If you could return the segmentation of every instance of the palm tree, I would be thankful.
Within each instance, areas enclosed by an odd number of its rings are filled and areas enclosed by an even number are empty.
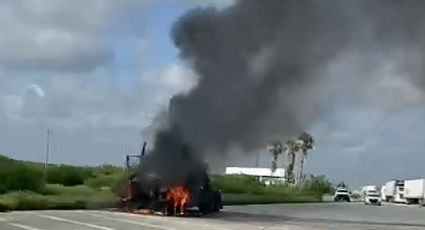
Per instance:
[[[297,138],[298,144],[299,142],[299,147],[302,153],[301,158],[300,166],[299,179],[302,180],[303,176],[303,169],[305,158],[307,158],[309,151],[310,150],[314,148],[314,141],[313,137],[309,134],[305,132],[304,132]]]
[[[296,157],[296,152],[300,151],[299,150],[299,147],[296,140],[291,139],[287,141],[285,147],[284,146],[285,151],[287,154],[288,161],[288,165],[286,171],[286,176],[289,182],[292,182],[294,178],[294,168]]]
[[[278,156],[279,155],[282,153],[283,149],[282,143],[277,141],[267,145],[267,147],[268,151],[272,154],[273,158],[271,165],[271,170],[273,174],[275,172],[277,168],[277,164]]]

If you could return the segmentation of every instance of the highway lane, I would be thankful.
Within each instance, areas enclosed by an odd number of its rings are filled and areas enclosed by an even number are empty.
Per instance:
[[[230,206],[225,209],[232,213],[238,213],[241,215],[264,216],[264,218],[274,218],[276,219],[283,218],[290,222],[299,222],[305,224],[311,223],[327,226],[355,226],[360,227],[352,229],[369,229],[375,226],[378,229],[425,229],[425,207],[421,208],[417,206],[412,206],[388,204],[384,204],[381,206],[373,206],[365,205],[361,202],[351,203],[330,203],[302,204],[284,204],[262,205],[251,205],[247,207],[239,206]]]
[[[221,213],[199,217],[176,217],[144,216],[117,212],[101,211],[37,211],[15,212],[0,214],[0,230],[69,230],[73,229],[90,230],[96,229],[105,230],[134,230],[138,229],[157,230],[229,230],[236,229],[253,230],[264,229],[277,230],[348,229],[364,230],[377,229],[399,230],[410,229],[425,229],[425,208],[390,206],[385,205],[380,207],[366,206],[360,203],[324,203],[320,204],[288,204],[270,205],[232,206],[226,207]]]

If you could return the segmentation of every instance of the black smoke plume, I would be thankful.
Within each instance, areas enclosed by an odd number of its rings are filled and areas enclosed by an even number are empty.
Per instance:
[[[140,172],[154,172],[169,183],[175,180],[183,180],[191,171],[200,169],[206,154],[220,154],[224,157],[229,148],[236,146],[248,152],[265,146],[269,141],[280,140],[295,135],[308,128],[310,124],[321,113],[318,104],[329,64],[353,50],[364,52],[383,52],[399,60],[401,68],[410,73],[410,78],[420,84],[425,83],[422,69],[423,59],[425,23],[424,17],[425,1],[371,0],[346,1],[334,0],[243,0],[224,10],[205,8],[191,10],[176,22],[172,29],[172,37],[175,45],[180,51],[181,58],[198,74],[199,80],[197,86],[187,94],[175,96],[171,99],[167,122],[168,126],[158,132],[153,150],[141,165]],[[410,62],[413,57],[416,61]]]

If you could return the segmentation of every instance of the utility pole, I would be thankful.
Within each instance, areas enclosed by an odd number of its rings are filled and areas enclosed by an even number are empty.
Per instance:
[[[61,155],[61,147],[59,141],[57,144],[57,149],[58,161],[57,166],[60,167],[61,163],[61,157],[60,159]]]
[[[44,175],[47,180],[47,167],[49,159],[50,151],[50,138],[52,134],[52,132],[49,127],[48,131],[47,129],[46,145],[46,151],[44,167]]]

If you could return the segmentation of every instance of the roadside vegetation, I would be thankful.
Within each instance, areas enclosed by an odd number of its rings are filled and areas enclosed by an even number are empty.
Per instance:
[[[93,167],[85,167],[66,165],[48,165],[46,174],[44,174],[44,164],[38,163],[14,160],[0,155],[0,211],[15,210],[60,209],[93,209],[115,207],[119,200],[116,194],[121,184],[126,182],[130,172],[119,167],[108,165]],[[318,177],[311,176],[301,184],[297,186],[283,184],[267,186],[259,182],[256,178],[248,176],[225,176],[211,176],[213,187],[222,190],[224,205],[241,204],[255,204],[301,202],[320,202],[323,194],[331,192],[333,185],[322,176]]]
[[[324,194],[333,193],[333,185],[323,176],[311,176],[302,183],[298,185],[280,184],[267,186],[256,179],[255,177],[239,175],[227,175],[225,176],[216,176],[212,177],[213,186],[216,188],[221,190],[223,194],[223,201],[225,205],[242,204],[256,204],[279,203],[321,202]]]
[[[44,174],[44,165],[40,163],[29,162],[14,160],[0,155],[0,211],[13,210],[54,209],[86,209],[111,207],[115,206],[118,200],[115,191],[128,175],[128,172],[119,167],[109,165],[105,165],[96,167],[80,167],[68,165],[48,165],[47,170],[47,174]]]

